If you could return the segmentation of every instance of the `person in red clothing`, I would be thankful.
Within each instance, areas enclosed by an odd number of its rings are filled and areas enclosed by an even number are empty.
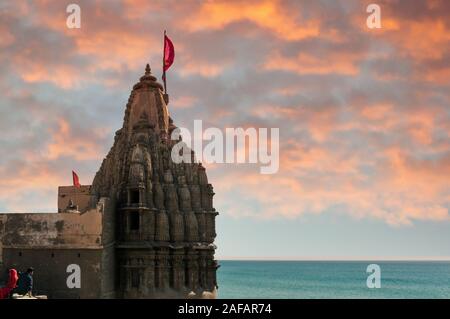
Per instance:
[[[18,279],[18,274],[16,270],[14,269],[10,269],[9,272],[9,277],[7,285],[5,287],[1,287],[0,290],[0,299],[4,299],[8,298],[12,290],[16,287]]]

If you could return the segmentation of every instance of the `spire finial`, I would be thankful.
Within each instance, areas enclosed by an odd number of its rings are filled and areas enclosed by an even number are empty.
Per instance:
[[[149,64],[147,62],[145,70],[145,75],[150,75],[151,71]]]

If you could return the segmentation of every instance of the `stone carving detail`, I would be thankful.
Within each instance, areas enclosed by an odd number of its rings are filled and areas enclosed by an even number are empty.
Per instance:
[[[129,180],[130,184],[137,185],[140,183],[144,182],[144,178],[145,172],[144,174],[143,155],[141,150],[138,144],[134,149],[132,155],[130,171]]]
[[[171,226],[170,224],[171,241],[175,242],[180,241],[184,241],[184,223],[183,216],[181,213],[177,212],[173,212],[172,214],[171,212]]]
[[[198,176],[199,184],[202,185],[207,185],[208,183],[208,179],[207,177],[205,168],[203,167],[201,163],[199,163],[198,170]]]
[[[145,227],[145,235],[142,237],[145,237],[146,240],[150,240],[151,241],[155,240],[156,221],[156,217],[153,211],[145,214],[143,216]]]
[[[166,209],[170,212],[174,212],[178,211],[179,207],[178,206],[178,198],[176,188],[174,184],[166,184],[164,185],[165,205]]]
[[[183,259],[184,259],[183,252],[174,252],[174,254],[172,257],[173,263],[173,279],[172,288],[175,289],[179,289],[183,287],[185,283],[185,269]]]
[[[156,218],[156,225],[155,240],[160,241],[168,241],[170,240],[169,227],[169,223],[167,213],[163,210],[162,210],[157,213]]]
[[[201,212],[197,212],[196,214],[198,226],[199,234],[199,240],[202,241],[207,241],[206,232],[206,222],[205,213]]]
[[[179,179],[179,189],[180,209],[185,212],[192,210],[191,209],[191,195],[188,187],[186,183],[186,179],[184,176],[180,176]]]
[[[201,210],[201,195],[200,186],[197,184],[192,184],[194,185],[189,185],[191,197],[192,207],[193,210],[197,211]]]
[[[185,236],[187,241],[194,242],[199,240],[199,235],[197,218],[193,212],[189,212],[185,214],[186,235]]]
[[[154,188],[154,200],[156,208],[160,210],[165,208],[164,203],[164,195],[162,187],[160,183],[158,182],[156,182],[153,184]]]

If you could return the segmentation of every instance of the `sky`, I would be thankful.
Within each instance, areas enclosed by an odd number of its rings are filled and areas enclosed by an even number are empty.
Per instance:
[[[175,45],[175,61],[168,74],[169,111],[177,126],[191,128],[195,119],[203,119],[203,127],[280,128],[280,169],[275,175],[262,175],[257,164],[204,164],[216,194],[218,258],[343,259],[450,259],[450,2],[445,0],[413,1],[359,1],[355,0],[287,1],[276,0],[244,1],[0,1],[0,212],[56,212],[57,186],[71,184],[71,169],[76,170],[82,184],[90,184],[104,157],[112,145],[115,131],[121,127],[126,103],[133,85],[144,72],[145,63],[150,63],[154,76],[161,77],[163,33],[165,29]],[[377,3],[381,9],[381,29],[369,29],[366,24],[368,3]],[[81,29],[68,29],[66,8],[72,2],[81,7]]]

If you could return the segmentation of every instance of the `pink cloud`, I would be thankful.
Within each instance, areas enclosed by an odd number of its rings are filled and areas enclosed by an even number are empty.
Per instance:
[[[104,154],[102,154],[98,144],[96,143],[95,139],[84,138],[71,128],[69,123],[64,119],[59,119],[58,124],[58,129],[52,132],[52,141],[47,145],[47,149],[45,155],[49,160],[54,160],[63,157],[72,157],[77,160],[81,161],[84,160],[96,160],[103,158]],[[106,136],[109,132],[108,130],[98,127],[92,129],[92,135],[102,138]]]
[[[194,105],[198,100],[196,97],[190,96],[181,96],[176,98],[170,102],[172,108],[180,108],[182,109],[187,108],[192,108]]]
[[[328,54],[326,58],[322,58],[312,54],[299,53],[297,56],[292,58],[284,57],[278,53],[275,53],[268,58],[263,67],[267,70],[278,70],[291,71],[300,74],[321,74],[321,75],[333,73],[348,75],[356,75],[358,72],[358,68],[357,64],[359,56],[351,54],[336,54],[334,53]]]

